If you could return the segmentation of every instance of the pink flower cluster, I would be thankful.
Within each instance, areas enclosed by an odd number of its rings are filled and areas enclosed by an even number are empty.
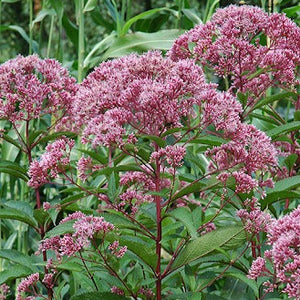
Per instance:
[[[36,160],[31,163],[28,173],[31,179],[28,181],[28,185],[34,188],[37,188],[42,185],[50,181],[50,178],[55,178],[67,168],[70,163],[70,153],[74,145],[74,141],[64,137],[52,143],[47,145],[45,153],[41,157],[39,161]]]
[[[34,273],[23,279],[17,287],[17,293],[16,300],[25,300],[22,295],[22,292],[26,292],[36,294],[36,292],[34,289],[34,288],[39,281],[39,273]],[[32,299],[34,299],[33,296]],[[27,297],[26,299],[28,299]]]
[[[165,159],[170,166],[174,168],[179,167],[183,164],[182,160],[186,152],[185,148],[181,146],[176,145],[174,146],[168,146],[152,153],[151,155],[150,162],[155,162],[156,159],[161,159],[159,158],[165,157]]]
[[[153,51],[139,56],[134,54],[103,63],[91,73],[87,77],[81,85],[75,101],[74,112],[79,125],[85,125],[83,133],[83,142],[92,142],[92,146],[103,145],[122,145],[126,133],[133,134],[147,134],[159,136],[168,129],[182,126],[182,117],[190,117],[192,113],[192,108],[195,103],[201,103],[208,91],[212,90],[213,86],[206,83],[202,69],[190,60],[183,60],[176,62],[162,56],[160,52]]]
[[[95,235],[100,235],[104,236],[108,232],[113,230],[114,226],[110,223],[105,221],[103,217],[88,216],[80,212],[75,212],[64,219],[60,222],[63,223],[73,220],[75,221],[73,225],[74,232],[65,234],[61,237],[57,236],[43,240],[39,248],[39,251],[43,251],[52,250],[56,253],[58,261],[65,255],[69,257],[74,255],[78,252],[89,246],[91,242]]]
[[[118,258],[119,258],[123,257],[127,250],[127,246],[119,247],[119,241],[114,241],[113,243],[109,245],[109,249],[113,255],[114,255]]]
[[[246,209],[241,209],[237,212],[237,216],[240,217],[244,225],[245,230],[251,234],[257,234],[261,232],[266,232],[269,224],[270,224],[271,220],[271,216],[269,213],[261,211],[259,203],[257,198],[253,197],[251,200],[247,199],[244,203],[246,207]]]
[[[275,13],[269,15],[261,9],[257,7],[244,5],[240,6],[231,5],[225,8],[219,10],[213,15],[211,20],[205,24],[198,25],[177,39],[169,53],[170,57],[175,60],[188,58],[192,58],[198,61],[201,65],[211,67],[220,77],[229,77],[231,82],[231,89],[244,93],[251,92],[250,99],[259,97],[271,86],[278,86],[284,88],[293,89],[295,84],[300,84],[296,78],[297,74],[297,68],[300,64],[300,29],[297,25],[284,15]]]
[[[10,289],[8,285],[4,283],[5,284],[1,284],[0,287],[0,300],[6,300],[7,295],[10,291]]]
[[[288,294],[289,298],[300,299],[300,240],[300,206],[297,208],[289,214],[277,220],[272,220],[272,223],[267,228],[267,236],[268,240],[267,242],[271,247],[271,249],[265,252],[265,258],[259,257],[253,264],[249,272],[249,277],[255,279],[260,276],[263,276],[265,272],[272,273],[273,274],[274,282],[265,284],[270,290],[280,283],[284,285],[282,292]],[[266,270],[265,265],[266,260],[270,261],[273,267],[273,271]],[[261,269],[261,273],[259,270],[259,265]]]
[[[62,119],[68,114],[70,114],[71,105],[78,88],[75,78],[70,77],[68,71],[64,68],[56,61],[52,59],[41,59],[36,55],[32,55],[27,57],[19,56],[0,65],[0,118],[7,119],[14,123],[18,121],[28,121],[39,118],[46,114],[51,114],[56,117],[58,126],[62,125]]]
[[[217,170],[223,172],[219,175],[219,179],[224,182],[230,177],[229,171],[234,167],[239,166],[239,170],[232,173],[232,174],[236,181],[236,192],[248,193],[255,188],[259,186],[264,186],[263,182],[257,182],[259,181],[251,176],[258,171],[263,172],[270,170],[277,165],[277,153],[275,148],[271,143],[271,139],[264,133],[260,131],[251,125],[240,123],[236,132],[231,134],[231,141],[220,146],[207,151],[206,154],[211,157],[212,161],[209,166],[210,170]],[[267,179],[267,184],[270,185],[270,179]]]

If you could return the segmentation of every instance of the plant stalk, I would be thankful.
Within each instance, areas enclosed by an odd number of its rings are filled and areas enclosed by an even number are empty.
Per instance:
[[[155,196],[156,212],[157,233],[156,240],[156,248],[157,262],[155,271],[156,275],[156,298],[157,300],[161,300],[161,284],[162,280],[161,267],[161,250],[162,230],[162,226],[161,221],[162,223],[161,212],[162,208],[161,201],[161,197],[158,195]],[[160,163],[159,158],[156,158],[156,162],[155,181],[155,186],[156,192],[160,192]],[[156,151],[158,152],[159,148],[156,144]]]

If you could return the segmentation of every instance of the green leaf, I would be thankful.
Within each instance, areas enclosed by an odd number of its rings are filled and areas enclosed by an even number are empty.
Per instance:
[[[164,7],[160,8],[157,8],[148,10],[133,17],[126,22],[123,27],[120,33],[121,36],[124,36],[129,30],[132,25],[139,20],[153,15],[161,11],[169,10],[168,8]]]
[[[177,200],[175,199],[182,198],[180,197],[196,192],[200,192],[198,191],[202,190],[200,189],[206,185],[202,182],[196,182],[194,183],[189,185],[183,188],[173,195],[175,196],[172,197],[172,201]]]
[[[103,39],[93,47],[84,60],[83,64],[84,68],[92,68],[99,64],[101,60],[101,56],[113,43],[117,38],[117,36],[116,32],[112,32],[112,33]]]
[[[72,43],[74,46],[77,51],[78,49],[78,29],[75,24],[71,22],[65,13],[64,12],[62,19],[62,24],[68,38]]]
[[[183,31],[175,29],[170,30],[163,30],[153,33],[149,33],[137,32],[118,38],[105,53],[102,59],[105,60],[109,58],[120,57],[135,52],[139,53],[144,51],[156,49],[161,50],[169,50],[172,46],[174,41]]]
[[[147,243],[142,239],[140,237],[127,235],[120,235],[120,236],[113,234],[111,234],[106,236],[106,240],[112,242],[116,240],[118,240],[121,246],[127,246],[128,250],[129,250],[135,254],[145,263],[149,266],[155,269],[157,257],[155,253],[155,249],[150,247],[149,243]],[[151,241],[150,239],[149,242]]]
[[[107,195],[109,199],[110,199],[113,203],[116,198],[118,193],[117,183],[116,180],[116,176],[114,172],[110,175],[108,182],[108,191]]]
[[[77,134],[76,134],[72,132],[67,132],[61,131],[63,132],[58,132],[51,134],[48,135],[44,137],[39,140],[39,144],[42,143],[51,141],[55,140],[64,136],[68,138],[73,139],[77,137]]]
[[[279,126],[267,131],[266,134],[272,138],[273,139],[274,139],[283,134],[294,131],[298,131],[300,128],[300,121],[295,121],[293,122],[292,122]]]
[[[22,148],[22,146],[18,140],[14,140],[14,139],[7,135],[3,135],[0,137],[9,143],[15,146],[21,150]]]
[[[180,207],[178,208],[173,210],[170,214],[170,216],[171,216],[182,223],[186,228],[188,232],[191,236],[192,238],[196,238],[197,236],[197,229],[193,223],[193,219],[191,211],[186,207]]]
[[[94,10],[98,3],[98,0],[88,0],[84,8],[83,13],[84,13]]]
[[[39,227],[35,219],[24,212],[20,210],[10,208],[3,205],[5,207],[0,209],[0,219],[6,219],[17,220],[27,224],[35,228]]]
[[[246,235],[242,226],[226,226],[228,227],[221,228],[208,233],[202,236],[191,241],[184,247],[175,260],[172,266],[171,270],[174,270],[189,263],[207,255],[213,254],[216,249],[221,248],[232,249],[237,248],[243,244],[246,239]]]
[[[288,191],[281,191],[269,193],[264,199],[260,200],[261,205],[261,209],[263,210],[269,205],[277,201],[288,199],[300,199],[300,192],[287,190]]]
[[[81,293],[77,295],[71,297],[70,300],[93,300],[97,299],[106,300],[124,300],[128,299],[124,296],[121,296],[119,295],[106,292],[107,293],[97,292],[84,292],[86,293]]]
[[[27,267],[30,268],[32,273],[38,272],[38,268],[34,265],[34,261],[31,257],[20,252],[16,250],[12,249],[4,249],[0,250],[0,257],[3,259],[10,260],[8,261],[13,262]]]
[[[15,3],[20,1],[22,0],[1,0],[1,2],[6,3]]]
[[[14,266],[1,272],[0,273],[0,284],[2,284],[10,280],[13,280],[19,278],[25,277],[32,274],[33,273],[31,269],[28,267],[20,265],[14,265]]]
[[[6,173],[17,177],[25,181],[26,183],[28,180],[28,176],[26,170],[23,168],[17,163],[11,161],[5,160],[1,160],[0,163],[0,173]]]
[[[296,110],[294,113],[294,120],[296,121],[300,121],[300,110]]]
[[[120,229],[124,228],[128,229],[132,229],[137,230],[137,231],[142,230],[138,225],[122,215],[117,212],[111,211],[107,212],[101,213],[101,216],[104,217],[105,221],[112,223],[115,226]]]
[[[197,24],[201,24],[203,23],[201,19],[199,17],[196,10],[194,9],[182,9],[182,13],[195,25]]]
[[[74,231],[73,224],[74,226],[75,220],[71,220],[64,223],[60,224],[56,226],[45,234],[45,238],[49,238],[66,234],[67,233],[73,233]]]
[[[259,108],[263,106],[274,102],[279,100],[286,99],[290,98],[291,96],[294,100],[297,96],[297,94],[292,92],[283,92],[285,93],[281,93],[267,97],[257,102],[252,109],[253,110]]]
[[[298,158],[298,155],[296,154],[293,154],[289,155],[289,156],[285,158],[284,163],[288,168],[290,170],[292,170]]]
[[[55,10],[53,9],[42,9],[38,14],[35,19],[34,19],[32,23],[32,28],[36,23],[40,23],[46,16],[55,16],[56,14]]]
[[[164,148],[166,145],[166,141],[163,139],[157,136],[151,135],[143,135],[141,136],[140,137],[140,138],[147,139],[151,141],[154,141],[159,147]]]
[[[286,190],[290,191],[295,188],[299,186],[300,186],[300,175],[298,175],[291,177],[282,179],[282,180],[276,182],[274,187],[271,191],[272,193],[282,191],[286,191]]]
[[[32,47],[34,52],[38,52],[38,43],[36,41],[32,40],[31,41],[29,37],[23,28],[19,26],[15,25],[1,25],[0,28],[0,32],[3,31],[10,30],[18,32],[21,36],[28,44],[32,44]]]
[[[256,297],[259,298],[259,291],[258,286],[256,281],[254,280],[249,279],[247,276],[241,273],[237,272],[233,273],[234,272],[230,273],[224,273],[226,274],[223,276],[227,276],[236,278],[242,281],[248,285],[253,291]]]
[[[288,17],[292,17],[293,16],[299,12],[300,12],[300,5],[298,5],[294,6],[288,7],[282,10],[282,12],[284,12]]]

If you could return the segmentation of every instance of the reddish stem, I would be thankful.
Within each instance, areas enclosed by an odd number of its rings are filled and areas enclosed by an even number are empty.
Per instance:
[[[156,242],[156,246],[157,262],[155,271],[157,280],[156,281],[156,298],[157,300],[161,300],[161,283],[162,279],[161,268],[161,247],[162,233],[162,229],[161,220],[162,222],[161,213],[162,208],[161,203],[161,197],[157,195],[155,197],[156,211],[157,231]],[[155,182],[156,193],[160,191],[160,163],[159,158],[156,158]],[[158,145],[156,145],[154,150],[158,151],[159,149]]]

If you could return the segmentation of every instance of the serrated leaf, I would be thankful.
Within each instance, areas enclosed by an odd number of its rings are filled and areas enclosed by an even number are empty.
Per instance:
[[[103,164],[107,164],[108,162],[108,161],[107,157],[98,153],[94,151],[91,151],[83,149],[76,149],[79,151],[88,155],[92,158],[98,161]]]
[[[155,249],[150,247],[148,242],[147,244],[143,239],[142,239],[136,236],[122,235],[119,236],[114,234],[111,234],[106,236],[106,240],[113,242],[114,240],[118,240],[121,246],[127,246],[128,250],[132,251],[135,254],[145,263],[149,266],[155,269],[157,257],[155,253]]]
[[[4,208],[1,208],[0,211],[0,219],[6,219],[17,220],[27,224],[35,228],[39,227],[35,219],[24,212],[16,209],[14,209],[7,207],[4,206]]]
[[[63,235],[67,233],[73,233],[74,231],[73,224],[74,226],[75,220],[71,220],[64,223],[60,224],[59,224],[45,234],[45,238],[51,238],[51,237]]]
[[[263,106],[274,102],[279,100],[286,99],[291,97],[294,98],[298,95],[292,92],[283,92],[285,93],[281,93],[267,97],[259,101],[254,105],[253,110],[259,108]]]
[[[256,297],[258,298],[259,296],[259,291],[258,286],[256,281],[254,280],[249,279],[247,276],[241,273],[237,272],[233,273],[225,273],[224,277],[225,276],[228,276],[236,278],[242,281],[248,285],[253,291]]]
[[[124,296],[121,296],[119,295],[106,292],[107,293],[99,292],[88,292],[84,293],[81,293],[77,295],[71,297],[70,300],[93,300],[97,299],[106,300],[123,300],[128,299]]]
[[[298,158],[298,155],[296,154],[293,154],[289,155],[289,156],[285,158],[284,163],[288,168],[290,170],[292,170]]]
[[[34,265],[34,262],[32,258],[16,250],[12,249],[3,249],[1,250],[0,251],[0,257],[3,259],[10,260],[8,261],[13,262],[24,266],[30,268],[32,273],[38,272],[38,268]]]
[[[112,201],[114,201],[117,196],[118,189],[117,188],[116,177],[114,172],[109,176],[108,185],[108,190],[107,194],[108,198]]]
[[[28,267],[20,265],[14,265],[14,266],[1,272],[0,273],[0,284],[2,284],[8,281],[9,280],[13,280],[19,278],[25,277],[33,273],[31,269]]]
[[[296,121],[289,123],[279,126],[267,131],[266,134],[273,139],[274,139],[283,134],[294,131],[298,131],[300,128],[300,121]]]
[[[192,238],[196,238],[197,236],[197,229],[194,225],[193,223],[193,219],[191,211],[186,207],[181,207],[174,209],[169,215],[171,216],[182,223],[186,228],[188,232],[191,236]]]
[[[288,190],[286,191],[280,191],[268,193],[266,197],[264,199],[260,200],[262,210],[263,210],[269,205],[277,201],[279,201],[285,199],[300,199],[300,192]]]
[[[291,189],[293,189],[299,186],[300,186],[300,175],[298,175],[291,177],[282,179],[282,180],[276,182],[273,189],[271,191],[272,193],[282,191],[287,191],[285,190],[291,191]]]
[[[173,195],[172,200],[173,201],[184,196],[195,192],[200,192],[198,191],[202,190],[200,189],[206,185],[202,182],[196,182],[194,183],[189,185],[183,188]]]
[[[208,233],[187,243],[173,263],[171,270],[174,270],[207,255],[209,255],[219,248],[221,249],[227,245],[226,249],[231,248],[236,248],[242,245],[246,239],[246,235],[242,226],[226,226],[228,227],[218,229]]]
[[[14,140],[14,139],[7,135],[3,135],[0,137],[9,143],[12,144],[17,147],[17,148],[22,149],[22,146],[18,140]]]

